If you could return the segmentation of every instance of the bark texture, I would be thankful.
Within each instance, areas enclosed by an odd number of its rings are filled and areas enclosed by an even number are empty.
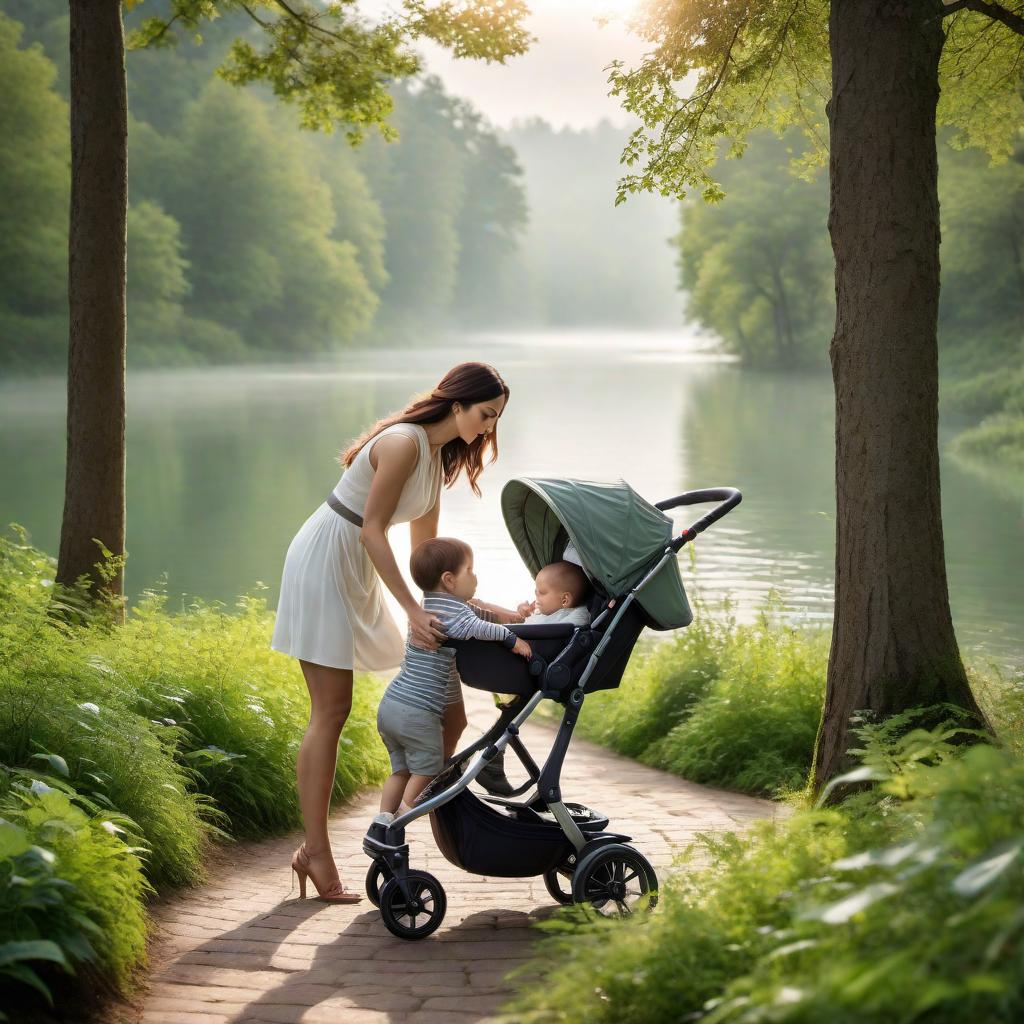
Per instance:
[[[939,224],[935,112],[939,94],[938,67],[943,38],[939,6],[919,0],[835,0],[831,5],[832,97],[829,104],[831,188],[829,226],[836,263],[837,320],[830,351],[836,398],[837,537],[835,615],[824,711],[815,757],[814,788],[845,767],[851,713],[862,708],[885,714],[946,701],[977,711],[963,668],[951,620],[944,555],[939,483],[937,318],[939,294]]]
[[[104,584],[94,569],[101,556],[96,539],[116,555],[123,555],[125,532],[125,398],[127,155],[127,102],[120,0],[70,0],[70,107],[72,176],[69,242],[69,333],[66,485],[57,577],[60,583],[72,583],[83,574],[119,596],[124,588],[122,574]]]

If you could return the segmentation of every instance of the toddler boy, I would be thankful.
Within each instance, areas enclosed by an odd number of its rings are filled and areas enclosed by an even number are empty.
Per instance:
[[[377,725],[390,757],[392,774],[384,785],[379,812],[373,823],[390,824],[394,817],[409,810],[424,788],[443,768],[442,711],[460,685],[455,664],[455,648],[442,646],[433,652],[420,649],[407,641],[402,666],[387,688],[378,709]],[[472,548],[462,541],[452,538],[433,538],[415,547],[409,563],[414,582],[424,592],[423,607],[439,619],[447,636],[452,639],[474,639],[499,642],[520,656],[531,657],[531,647],[497,620],[501,617],[485,607],[468,605],[476,590]]]

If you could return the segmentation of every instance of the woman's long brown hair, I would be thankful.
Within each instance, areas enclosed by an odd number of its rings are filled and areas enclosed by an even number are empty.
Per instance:
[[[344,467],[350,466],[358,453],[369,441],[387,427],[397,423],[429,424],[442,420],[449,414],[455,401],[466,407],[503,396],[508,401],[510,390],[496,370],[490,365],[477,362],[466,362],[456,366],[449,371],[431,393],[413,401],[403,410],[385,417],[349,445],[338,459]],[[485,450],[490,452],[489,462],[493,462],[498,455],[497,428],[497,423],[490,433],[478,437],[469,445],[460,436],[446,443],[441,449],[442,471],[445,484],[450,487],[464,469],[474,494],[481,495],[477,481],[483,469]]]

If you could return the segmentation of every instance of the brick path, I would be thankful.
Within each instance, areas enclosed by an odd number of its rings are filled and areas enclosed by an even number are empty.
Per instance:
[[[551,912],[552,902],[541,879],[487,879],[466,874],[447,863],[433,847],[425,820],[410,829],[412,866],[428,870],[441,879],[448,896],[447,915],[437,933],[414,944],[390,936],[370,903],[340,906],[289,898],[289,864],[296,837],[229,848],[230,862],[213,870],[208,884],[154,910],[157,933],[150,983],[141,1008],[141,1024],[218,1024],[230,1022],[330,1022],[340,1024],[473,1024],[493,1018],[514,989],[504,975],[528,959],[537,935],[530,925]],[[775,810],[769,802],[693,784],[575,739],[562,774],[565,798],[597,808],[611,817],[610,828],[627,833],[664,876],[674,852],[700,831],[734,829]],[[332,842],[345,883],[360,889],[370,860],[361,852],[361,838],[376,808],[377,794],[368,792],[337,812],[331,822]],[[471,735],[479,735],[494,717],[489,696],[466,690]],[[523,738],[539,764],[553,736],[550,726],[528,723]]]

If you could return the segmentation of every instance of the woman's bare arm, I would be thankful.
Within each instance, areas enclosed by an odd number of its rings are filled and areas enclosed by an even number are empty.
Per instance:
[[[431,509],[422,516],[410,522],[410,531],[411,547],[413,551],[421,542],[437,537],[440,507],[440,495]]]
[[[364,512],[360,539],[381,579],[407,614],[414,639],[418,646],[433,649],[444,635],[436,618],[423,610],[409,589],[399,569],[387,535],[387,530],[401,496],[402,490],[416,466],[418,451],[412,439],[390,434],[371,442],[370,461],[375,470]]]

